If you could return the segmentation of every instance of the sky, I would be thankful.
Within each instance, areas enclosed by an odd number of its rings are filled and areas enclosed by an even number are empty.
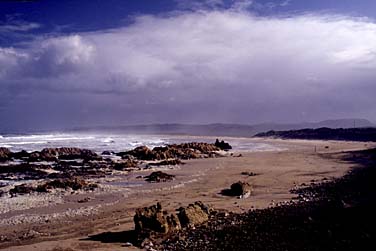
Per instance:
[[[1,0],[0,6],[0,131],[41,130],[70,128],[80,126],[149,124],[154,123],[188,123],[192,124],[223,123],[253,124],[266,122],[293,123],[344,118],[364,118],[376,122],[376,0],[205,0],[201,1],[175,0],[45,0],[33,1]]]

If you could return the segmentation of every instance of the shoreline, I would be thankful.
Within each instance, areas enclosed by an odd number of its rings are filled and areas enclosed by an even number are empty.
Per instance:
[[[274,152],[267,152],[245,153],[243,157],[239,158],[230,157],[220,158],[191,160],[179,169],[172,169],[167,172],[177,176],[177,182],[181,182],[180,178],[205,172],[190,183],[171,189],[176,183],[159,184],[163,187],[168,187],[163,190],[152,190],[148,192],[135,189],[134,193],[126,197],[120,195],[118,203],[101,207],[96,215],[72,218],[79,223],[73,222],[70,233],[64,234],[65,226],[60,221],[41,224],[34,224],[10,227],[7,232],[15,231],[22,229],[27,229],[24,233],[20,231],[19,236],[32,230],[36,232],[33,237],[17,241],[9,240],[8,245],[1,241],[0,247],[9,250],[26,250],[32,246],[13,246],[33,243],[42,250],[52,250],[54,245],[79,250],[86,250],[78,247],[84,243],[72,237],[82,237],[106,231],[129,230],[133,228],[132,217],[136,208],[150,205],[159,200],[167,209],[177,208],[197,200],[201,200],[217,208],[239,213],[252,209],[260,209],[275,205],[281,202],[290,200],[293,196],[289,190],[305,182],[309,183],[313,180],[319,181],[325,178],[341,177],[353,166],[348,163],[343,163],[334,158],[323,158],[322,154],[332,154],[349,150],[366,148],[364,142],[329,142],[325,141],[313,142],[297,142],[283,141],[283,145],[289,145],[289,150]],[[219,195],[219,191],[240,179],[249,180],[254,188],[254,192],[248,199],[240,200]],[[94,241],[83,242],[94,249],[103,250],[107,247],[111,250],[121,247],[121,243],[106,244]],[[241,171],[255,171],[258,176],[245,178],[241,175]],[[320,152],[313,153],[312,146],[319,144]],[[1,235],[6,236],[1,226]],[[370,147],[375,144],[370,144],[366,147]],[[329,144],[329,149],[324,148]]]

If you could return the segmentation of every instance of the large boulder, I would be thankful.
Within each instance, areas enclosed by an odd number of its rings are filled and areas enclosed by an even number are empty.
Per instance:
[[[189,205],[188,207],[184,208],[183,207],[179,209],[178,217],[180,221],[181,226],[184,227],[189,227],[201,224],[207,221],[208,221],[211,209],[210,208],[199,201]]]
[[[238,196],[243,198],[247,197],[251,194],[252,188],[250,184],[246,182],[239,181],[237,182],[232,184],[230,188],[230,191],[233,196]]]
[[[8,148],[2,147],[0,147],[0,161],[5,161],[10,159],[11,157],[11,152]]]
[[[137,233],[152,232],[166,233],[175,231],[181,229],[181,226],[178,218],[175,214],[167,215],[167,212],[163,211],[160,203],[156,203],[158,204],[150,207],[141,208],[137,209],[134,217],[135,229]]]
[[[237,181],[239,182],[233,183],[230,188],[231,189],[225,189],[221,191],[222,194],[228,196],[237,196],[240,198],[248,198],[251,194],[252,190],[252,186],[249,183],[241,181]]]

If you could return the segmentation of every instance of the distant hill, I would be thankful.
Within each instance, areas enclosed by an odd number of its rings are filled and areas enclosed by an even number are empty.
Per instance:
[[[376,126],[369,121],[364,119],[342,119],[338,120],[327,120],[316,123],[281,124],[273,123],[267,123],[252,125],[230,124],[223,124],[219,123],[215,124],[200,125],[182,124],[160,124],[142,125],[120,126],[108,126],[86,127],[82,127],[69,130],[77,132],[84,131],[100,131],[115,132],[139,134],[172,134],[206,136],[223,136],[246,137],[251,137],[258,133],[272,130],[276,131],[295,130],[309,128],[315,129],[323,127],[332,128],[353,128],[354,126],[359,128],[364,127],[376,127]]]
[[[300,130],[278,131],[268,131],[270,132],[256,134],[255,137],[269,137],[287,139],[295,139],[318,140],[335,140],[358,141],[376,141],[376,128],[349,128],[345,129],[341,128],[337,129],[325,128],[319,128],[317,129],[304,129]]]

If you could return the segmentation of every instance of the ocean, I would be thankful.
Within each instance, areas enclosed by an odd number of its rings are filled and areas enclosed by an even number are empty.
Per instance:
[[[48,133],[46,134],[14,135],[4,135],[0,136],[0,147],[5,147],[14,152],[25,150],[30,152],[35,151],[39,151],[44,148],[67,147],[75,147],[89,149],[99,153],[103,151],[112,151],[117,152],[129,150],[139,146],[145,145],[151,148],[158,146],[162,146],[170,144],[189,142],[197,142],[214,143],[216,137],[168,135],[149,135],[100,133]],[[235,151],[269,151],[279,150],[281,149],[277,146],[261,142],[256,142],[252,139],[248,138],[232,138],[224,137],[218,139],[224,140],[230,143]]]

